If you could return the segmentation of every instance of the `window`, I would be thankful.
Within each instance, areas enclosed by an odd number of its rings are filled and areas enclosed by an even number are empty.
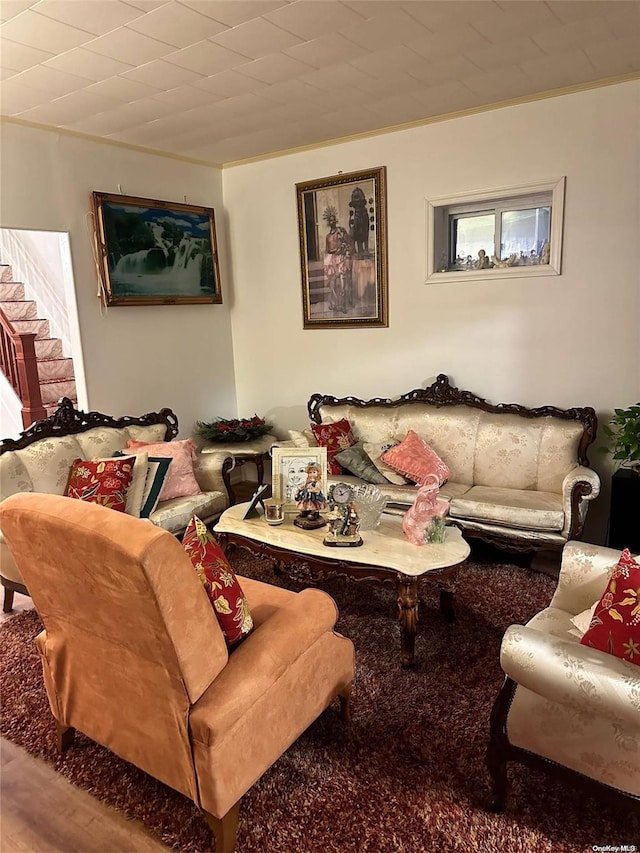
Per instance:
[[[564,189],[564,178],[559,180],[531,186],[477,192],[467,195],[435,200],[427,203],[428,234],[427,281],[469,279],[469,273],[475,278],[492,278],[508,276],[553,275],[560,273],[561,242]]]

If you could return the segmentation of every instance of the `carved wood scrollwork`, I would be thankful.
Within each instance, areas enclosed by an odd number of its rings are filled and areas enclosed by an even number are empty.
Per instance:
[[[42,438],[77,434],[101,426],[116,428],[124,428],[130,426],[145,426],[157,424],[165,424],[165,440],[171,440],[178,435],[178,420],[171,408],[166,408],[139,416],[125,416],[117,418],[95,411],[87,412],[75,409],[71,400],[65,397],[60,400],[58,409],[47,418],[34,423],[16,439],[5,439],[0,442],[0,454],[9,451],[21,449]]]

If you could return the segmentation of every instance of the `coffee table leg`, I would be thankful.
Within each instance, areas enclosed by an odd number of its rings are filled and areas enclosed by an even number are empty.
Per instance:
[[[440,593],[440,610],[446,622],[452,622],[455,620],[454,601],[454,595],[453,590],[441,588]]]
[[[414,663],[415,638],[418,618],[418,579],[403,577],[398,579],[398,603],[401,626],[401,662],[403,667],[411,667]]]

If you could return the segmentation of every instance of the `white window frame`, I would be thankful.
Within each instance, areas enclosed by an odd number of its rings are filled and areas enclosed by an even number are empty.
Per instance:
[[[426,284],[439,283],[557,275],[561,275],[562,241],[564,209],[565,177],[530,184],[469,192],[426,201],[427,237]],[[551,193],[550,250],[549,264],[502,267],[494,267],[489,269],[451,270],[446,271],[437,268],[444,252],[448,258],[450,234],[450,214],[480,212],[483,208],[493,210],[506,207],[510,210],[530,208],[533,202],[539,206],[539,196],[544,193]],[[493,255],[493,247],[487,247],[487,256]]]

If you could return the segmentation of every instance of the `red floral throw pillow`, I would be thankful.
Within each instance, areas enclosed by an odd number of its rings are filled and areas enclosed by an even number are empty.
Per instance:
[[[204,586],[228,647],[232,648],[248,635],[254,627],[248,604],[237,578],[224,553],[202,520],[194,515],[189,522],[182,540],[183,547]]]
[[[629,549],[624,549],[607,585],[606,590],[596,608],[588,630],[581,639],[581,643],[608,653],[627,661],[640,665],[640,565],[630,554]]]
[[[351,429],[349,421],[345,418],[334,423],[318,424],[311,424],[311,428],[319,446],[325,446],[327,449],[327,462],[329,474],[339,474],[343,473],[343,468],[335,458],[336,454],[354,445],[356,441]]]
[[[121,512],[125,511],[127,492],[133,476],[135,457],[125,457],[105,460],[83,460],[77,457],[72,464],[65,495],[69,497],[99,504]]]
[[[381,457],[383,462],[419,485],[425,484],[428,475],[434,475],[438,480],[440,487],[449,479],[450,472],[448,467],[430,445],[413,430],[409,430],[404,440],[387,451]]]

